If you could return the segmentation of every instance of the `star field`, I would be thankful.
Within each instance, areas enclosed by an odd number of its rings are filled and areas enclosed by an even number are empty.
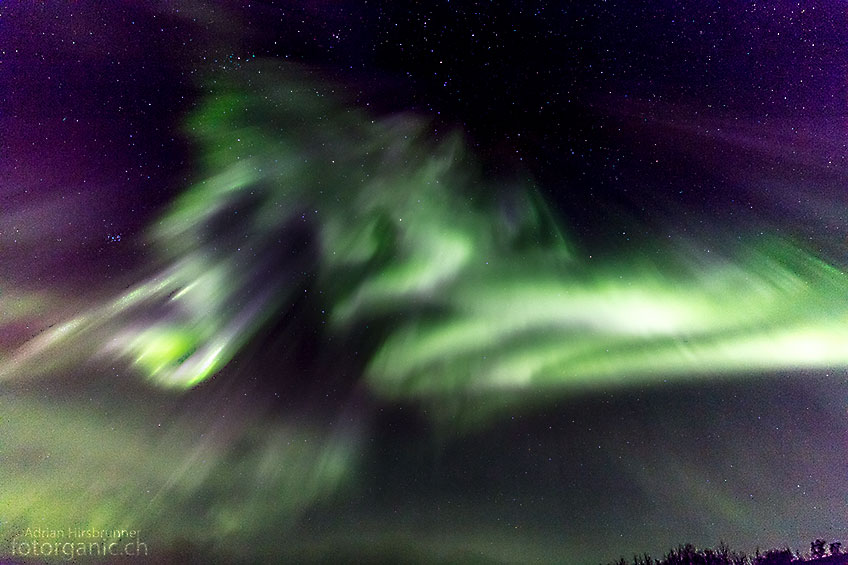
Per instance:
[[[373,2],[306,1],[100,5],[4,3],[0,8],[0,459],[0,555],[8,556],[27,528],[139,528],[160,560],[280,561],[365,560],[598,563],[682,544],[805,548],[812,538],[845,539],[847,243],[846,122],[848,20],[840,2]]]

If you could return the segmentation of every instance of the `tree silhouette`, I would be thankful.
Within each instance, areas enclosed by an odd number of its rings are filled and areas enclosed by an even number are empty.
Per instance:
[[[764,554],[759,555],[755,558],[754,565],[788,565],[794,561],[795,557],[792,551],[787,548],[782,549],[773,549],[768,551]]]
[[[825,549],[826,541],[819,538],[812,542],[811,543],[811,554],[812,558],[817,559],[825,556]]]
[[[798,552],[793,552],[788,546],[781,549],[771,549],[764,552],[757,548],[755,554],[750,557],[743,553],[731,551],[727,544],[722,541],[716,549],[699,549],[691,544],[680,545],[675,549],[671,549],[662,559],[655,559],[646,553],[641,555],[634,555],[631,565],[799,565],[803,563],[829,565],[848,565],[848,554],[842,551],[840,542],[836,541],[829,544],[823,539],[817,539],[810,544],[810,557],[806,559]],[[626,560],[622,558],[608,565],[627,565]]]

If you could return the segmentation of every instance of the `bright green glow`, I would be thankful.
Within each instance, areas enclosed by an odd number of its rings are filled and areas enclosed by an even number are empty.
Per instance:
[[[459,281],[447,295],[447,313],[434,319],[414,320],[386,340],[368,369],[372,385],[388,395],[438,396],[467,391],[482,392],[506,389],[578,388],[620,386],[676,377],[782,369],[823,368],[848,365],[848,303],[841,292],[847,281],[841,273],[775,241],[769,249],[752,255],[746,271],[737,266],[717,265],[694,276],[675,279],[631,271],[626,279],[612,276],[596,278],[529,276],[508,269],[491,278]],[[774,263],[773,256],[781,256],[785,264]]]
[[[407,297],[412,298],[419,295],[439,292],[443,284],[457,276],[472,254],[472,245],[459,234],[442,233],[436,236],[427,235],[409,245],[410,255],[405,261],[387,268],[360,286],[347,301],[342,302],[335,310],[334,315],[338,323],[353,320],[357,314],[369,314],[380,308],[382,304]]]
[[[382,120],[343,107],[302,80],[255,64],[248,75],[221,76],[185,128],[199,146],[204,173],[150,228],[150,241],[165,268],[120,296],[44,333],[12,354],[0,373],[4,379],[57,368],[57,358],[74,363],[91,354],[127,360],[159,387],[190,388],[222,369],[263,326],[302,293],[306,279],[317,290],[331,330],[343,336],[363,331],[374,319],[381,322],[381,339],[364,375],[373,390],[387,396],[446,399],[466,393],[499,395],[503,390],[569,390],[734,372],[848,366],[848,282],[842,272],[789,241],[775,239],[740,245],[734,260],[705,260],[670,247],[654,264],[641,257],[603,263],[579,260],[553,214],[532,186],[494,187],[482,181],[457,134],[433,143],[422,120],[405,115]],[[298,239],[308,239],[307,252],[298,251]]]
[[[138,352],[135,362],[152,375],[156,375],[161,371],[174,365],[178,364],[190,354],[196,346],[195,338],[187,332],[168,328],[158,329],[145,330],[132,341],[131,347]]]

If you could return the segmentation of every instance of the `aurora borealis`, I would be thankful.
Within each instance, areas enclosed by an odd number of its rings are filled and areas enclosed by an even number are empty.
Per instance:
[[[655,265],[613,263],[589,265],[576,259],[548,207],[529,186],[501,196],[472,177],[458,137],[427,146],[417,119],[399,116],[384,125],[326,99],[310,100],[318,90],[303,77],[254,61],[249,71],[233,73],[236,84],[219,86],[188,120],[187,132],[195,137],[210,175],[177,197],[151,229],[150,244],[165,267],[103,306],[43,332],[6,361],[7,375],[32,374],[47,358],[63,357],[54,350],[69,347],[129,362],[145,377],[165,387],[191,388],[220,370],[302,284],[297,274],[317,273],[331,330],[343,334],[384,315],[403,314],[403,320],[378,347],[364,374],[371,387],[403,397],[505,388],[591,386],[666,375],[736,371],[841,367],[848,362],[843,324],[848,314],[844,272],[791,241],[774,237],[756,249],[743,240],[738,245],[746,251],[736,261],[718,260],[669,274],[662,272],[684,262],[671,247]],[[298,222],[314,233],[316,251],[287,269],[288,234]]]
[[[615,21],[636,9],[539,7],[354,8],[351,3],[228,8],[197,4],[182,11],[152,5],[104,15],[85,7],[2,7],[3,71],[11,112],[6,116],[0,230],[0,544],[20,543],[27,528],[135,529],[143,533],[158,561],[396,559],[595,563],[687,542],[801,546],[814,537],[844,536],[848,280],[845,259],[844,84],[833,78],[846,34],[828,5],[811,15],[788,8],[792,17],[733,7],[711,13],[693,5],[634,16],[635,31]],[[467,56],[445,61],[466,39],[440,36],[441,51],[412,47],[396,27],[427,44],[439,29],[467,23],[474,38]],[[642,27],[667,21],[662,36],[708,69],[683,71],[673,52],[654,53]],[[773,42],[773,52],[750,47],[763,38],[728,23],[739,10],[787,42]],[[816,63],[800,78],[785,70],[799,51]],[[633,67],[604,56],[639,47]],[[762,72],[750,79],[744,50]],[[532,49],[548,52],[549,64],[531,56]]]

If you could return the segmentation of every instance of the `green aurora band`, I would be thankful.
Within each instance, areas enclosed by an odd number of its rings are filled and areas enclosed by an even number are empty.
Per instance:
[[[848,363],[848,282],[841,271],[791,243],[777,238],[742,251],[736,259],[698,264],[669,249],[660,265],[631,261],[599,266],[577,258],[553,214],[533,188],[503,190],[483,183],[457,134],[437,143],[429,139],[424,121],[410,115],[378,119],[339,103],[328,88],[299,75],[256,62],[247,70],[217,80],[200,108],[187,120],[186,131],[199,147],[207,174],[180,197],[150,230],[151,243],[160,253],[161,271],[114,299],[49,330],[6,356],[0,374],[4,380],[56,370],[85,356],[127,359],[153,383],[168,388],[191,388],[217,372],[303,288],[304,272],[317,274],[333,331],[342,335],[380,318],[397,320],[366,369],[367,383],[376,394],[408,399],[547,387],[566,393],[571,389],[716,373],[844,366]],[[300,225],[310,231],[316,251],[296,260],[287,238]],[[4,309],[22,317],[20,298],[3,298]]]

